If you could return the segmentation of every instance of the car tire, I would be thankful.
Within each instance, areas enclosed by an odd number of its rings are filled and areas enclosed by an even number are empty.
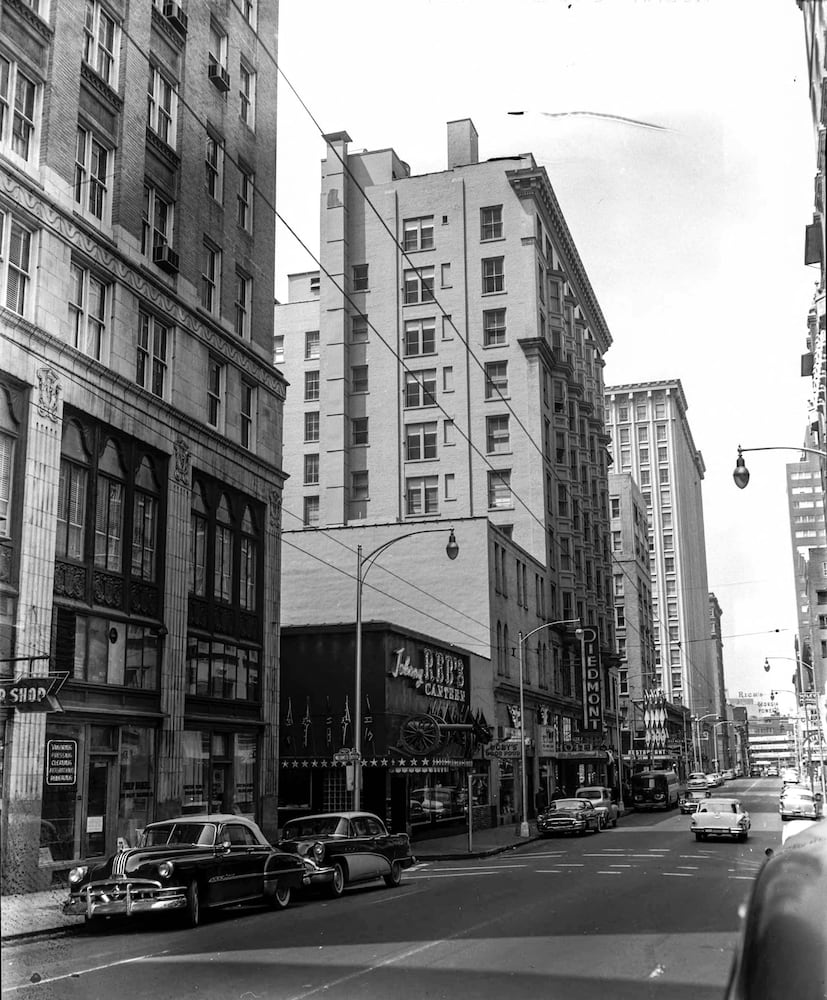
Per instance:
[[[281,910],[285,909],[290,905],[292,894],[292,890],[290,886],[283,885],[277,881],[275,889],[267,898],[268,905],[273,909]]]
[[[396,887],[400,885],[402,880],[402,868],[400,863],[398,860],[394,860],[391,864],[390,874],[383,876],[383,879],[386,886],[391,887]]]
[[[345,870],[341,862],[335,862],[333,866],[334,872],[333,879],[328,885],[327,889],[330,896],[334,898],[338,898],[342,896],[345,890],[346,882]]]
[[[192,880],[189,885],[186,894],[186,913],[187,925],[192,928],[198,927],[202,921],[200,892],[197,880]]]
[[[695,837],[696,841],[700,842],[704,839],[703,834],[700,832],[696,831],[694,835],[695,835]]]

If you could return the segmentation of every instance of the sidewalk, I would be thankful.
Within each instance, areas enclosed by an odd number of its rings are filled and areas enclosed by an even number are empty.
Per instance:
[[[63,915],[61,907],[68,895],[68,887],[58,887],[35,893],[3,895],[0,899],[0,939],[4,942],[35,935],[59,933],[83,925],[83,917]],[[467,831],[443,837],[420,840],[413,843],[412,851],[419,862],[452,859],[489,857],[534,839],[537,835],[534,824],[530,824],[530,838],[519,837],[518,825],[511,824],[472,832],[472,848],[469,853]]]

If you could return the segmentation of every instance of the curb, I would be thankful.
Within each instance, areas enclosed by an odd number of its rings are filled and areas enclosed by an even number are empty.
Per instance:
[[[459,860],[490,857],[516,848],[539,839],[537,836],[531,836],[520,841],[496,847],[470,851],[447,851],[431,853],[415,852],[417,861]]]

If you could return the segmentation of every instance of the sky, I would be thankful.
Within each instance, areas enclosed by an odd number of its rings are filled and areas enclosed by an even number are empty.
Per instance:
[[[479,134],[480,160],[530,151],[547,172],[614,340],[603,371],[606,385],[679,378],[687,395],[689,426],[705,465],[703,495],[709,587],[721,603],[727,694],[791,688],[796,614],[784,465],[797,460],[807,421],[810,381],[799,376],[808,314],[818,273],[804,265],[804,226],[812,220],[815,149],[809,105],[802,15],[794,0],[426,0],[280,0],[279,63],[282,74],[278,110],[277,211],[314,254],[318,252],[321,134],[345,130],[352,137],[351,151],[392,147],[417,175],[446,168],[446,121],[471,117]],[[286,275],[318,266],[283,225],[277,227],[276,296],[286,301]],[[752,477],[745,491],[731,481],[739,444],[748,449],[776,446],[792,449],[745,455]]]

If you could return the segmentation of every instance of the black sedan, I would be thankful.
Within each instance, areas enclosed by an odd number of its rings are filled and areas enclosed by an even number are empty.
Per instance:
[[[263,902],[278,910],[289,906],[292,891],[310,883],[306,866],[294,855],[272,848],[255,822],[234,814],[190,815],[148,825],[143,831],[138,847],[121,850],[102,863],[74,867],[69,874],[70,895],[63,908],[64,913],[92,918],[134,915],[182,910],[190,926],[198,926],[204,911],[246,902]]]
[[[553,800],[537,817],[537,829],[539,834],[544,837],[556,834],[572,834],[583,835],[590,829],[596,833],[601,831],[600,815],[590,800],[582,798],[570,798]]]
[[[381,819],[372,813],[362,812],[341,812],[310,815],[288,821],[282,831],[279,847],[317,866],[317,872],[308,874],[313,886],[324,886],[329,894],[335,897],[341,896],[346,886],[350,884],[381,879],[389,886],[400,885],[403,870],[413,864],[415,860],[411,853],[409,836],[405,833],[389,833]]]

